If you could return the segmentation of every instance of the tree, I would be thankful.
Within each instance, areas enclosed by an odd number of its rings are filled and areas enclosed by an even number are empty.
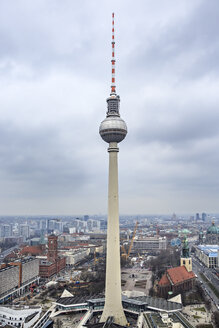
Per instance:
[[[217,328],[218,326],[219,328],[219,311],[215,311],[213,314],[214,320]]]

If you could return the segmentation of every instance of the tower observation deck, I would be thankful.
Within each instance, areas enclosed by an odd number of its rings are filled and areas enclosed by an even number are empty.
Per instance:
[[[127,133],[127,127],[125,121],[121,119],[119,111],[120,99],[119,95],[116,94],[115,73],[115,48],[114,25],[114,14],[113,12],[112,17],[112,78],[111,91],[110,95],[107,99],[107,114],[105,119],[100,124],[99,132],[103,140],[109,144],[108,153],[109,151],[109,170],[108,193],[108,217],[107,240],[106,274],[105,297],[105,303],[103,312],[101,317],[100,322],[106,322],[109,317],[113,317],[115,323],[124,326],[128,323],[127,322],[122,305],[121,288],[121,276],[120,253],[119,226],[119,213],[118,190],[118,162],[117,155],[119,151],[118,144],[120,142],[124,139]]]

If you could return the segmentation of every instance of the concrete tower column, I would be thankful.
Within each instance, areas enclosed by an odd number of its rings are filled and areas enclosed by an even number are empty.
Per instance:
[[[120,256],[119,223],[119,214],[118,191],[118,168],[117,153],[120,152],[116,142],[110,142],[108,150],[109,154],[109,171],[108,194],[108,215],[107,238],[107,247],[106,270],[105,302],[104,310],[101,317],[100,322],[105,322],[109,316],[114,316],[114,322],[120,325],[126,325],[127,321],[122,307],[121,290],[121,273]]]
[[[119,149],[116,145],[125,138],[127,133],[127,127],[125,121],[120,116],[119,110],[120,104],[120,97],[116,94],[115,73],[115,48],[114,25],[114,12],[112,18],[112,80],[110,97],[107,98],[107,114],[105,119],[100,124],[99,132],[103,140],[109,144],[108,153],[109,151],[109,173],[108,196],[108,217],[107,240],[106,280],[105,291],[105,306],[101,317],[100,322],[106,322],[108,317],[113,317],[114,323],[125,326],[127,322],[122,306],[121,293],[121,278],[120,257],[119,224],[118,186],[118,171],[117,154]]]

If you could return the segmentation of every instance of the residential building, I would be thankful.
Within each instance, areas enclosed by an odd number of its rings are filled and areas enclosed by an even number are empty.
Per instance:
[[[13,235],[13,231],[12,228],[13,228],[11,224],[2,224],[0,227],[0,237],[11,237]]]
[[[20,295],[28,291],[31,284],[39,281],[39,260],[35,258],[29,257],[21,260],[17,260],[8,264],[3,264],[0,270],[0,301],[8,298],[14,295]]]
[[[30,237],[30,229],[29,225],[25,224],[20,224],[19,227],[19,235],[23,237],[23,241],[27,241],[25,240]]]

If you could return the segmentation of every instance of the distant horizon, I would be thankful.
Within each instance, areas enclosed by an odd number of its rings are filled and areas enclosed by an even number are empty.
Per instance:
[[[77,217],[83,217],[87,215],[90,217],[94,217],[95,216],[99,217],[104,216],[102,217],[107,217],[107,214],[0,214],[0,219],[6,217],[38,217],[36,216],[43,217],[72,217],[70,216]],[[176,214],[177,217],[188,216],[195,216],[196,213],[199,213],[201,220],[201,215],[202,213],[206,213],[208,219],[208,216],[219,216],[219,211],[217,212],[205,212],[185,213],[176,213],[174,212],[170,214],[166,213],[160,214],[153,213],[143,214],[119,214],[120,217],[128,216],[127,217],[138,216],[142,217],[145,216],[166,216],[164,217],[170,216],[170,217],[174,214]]]

